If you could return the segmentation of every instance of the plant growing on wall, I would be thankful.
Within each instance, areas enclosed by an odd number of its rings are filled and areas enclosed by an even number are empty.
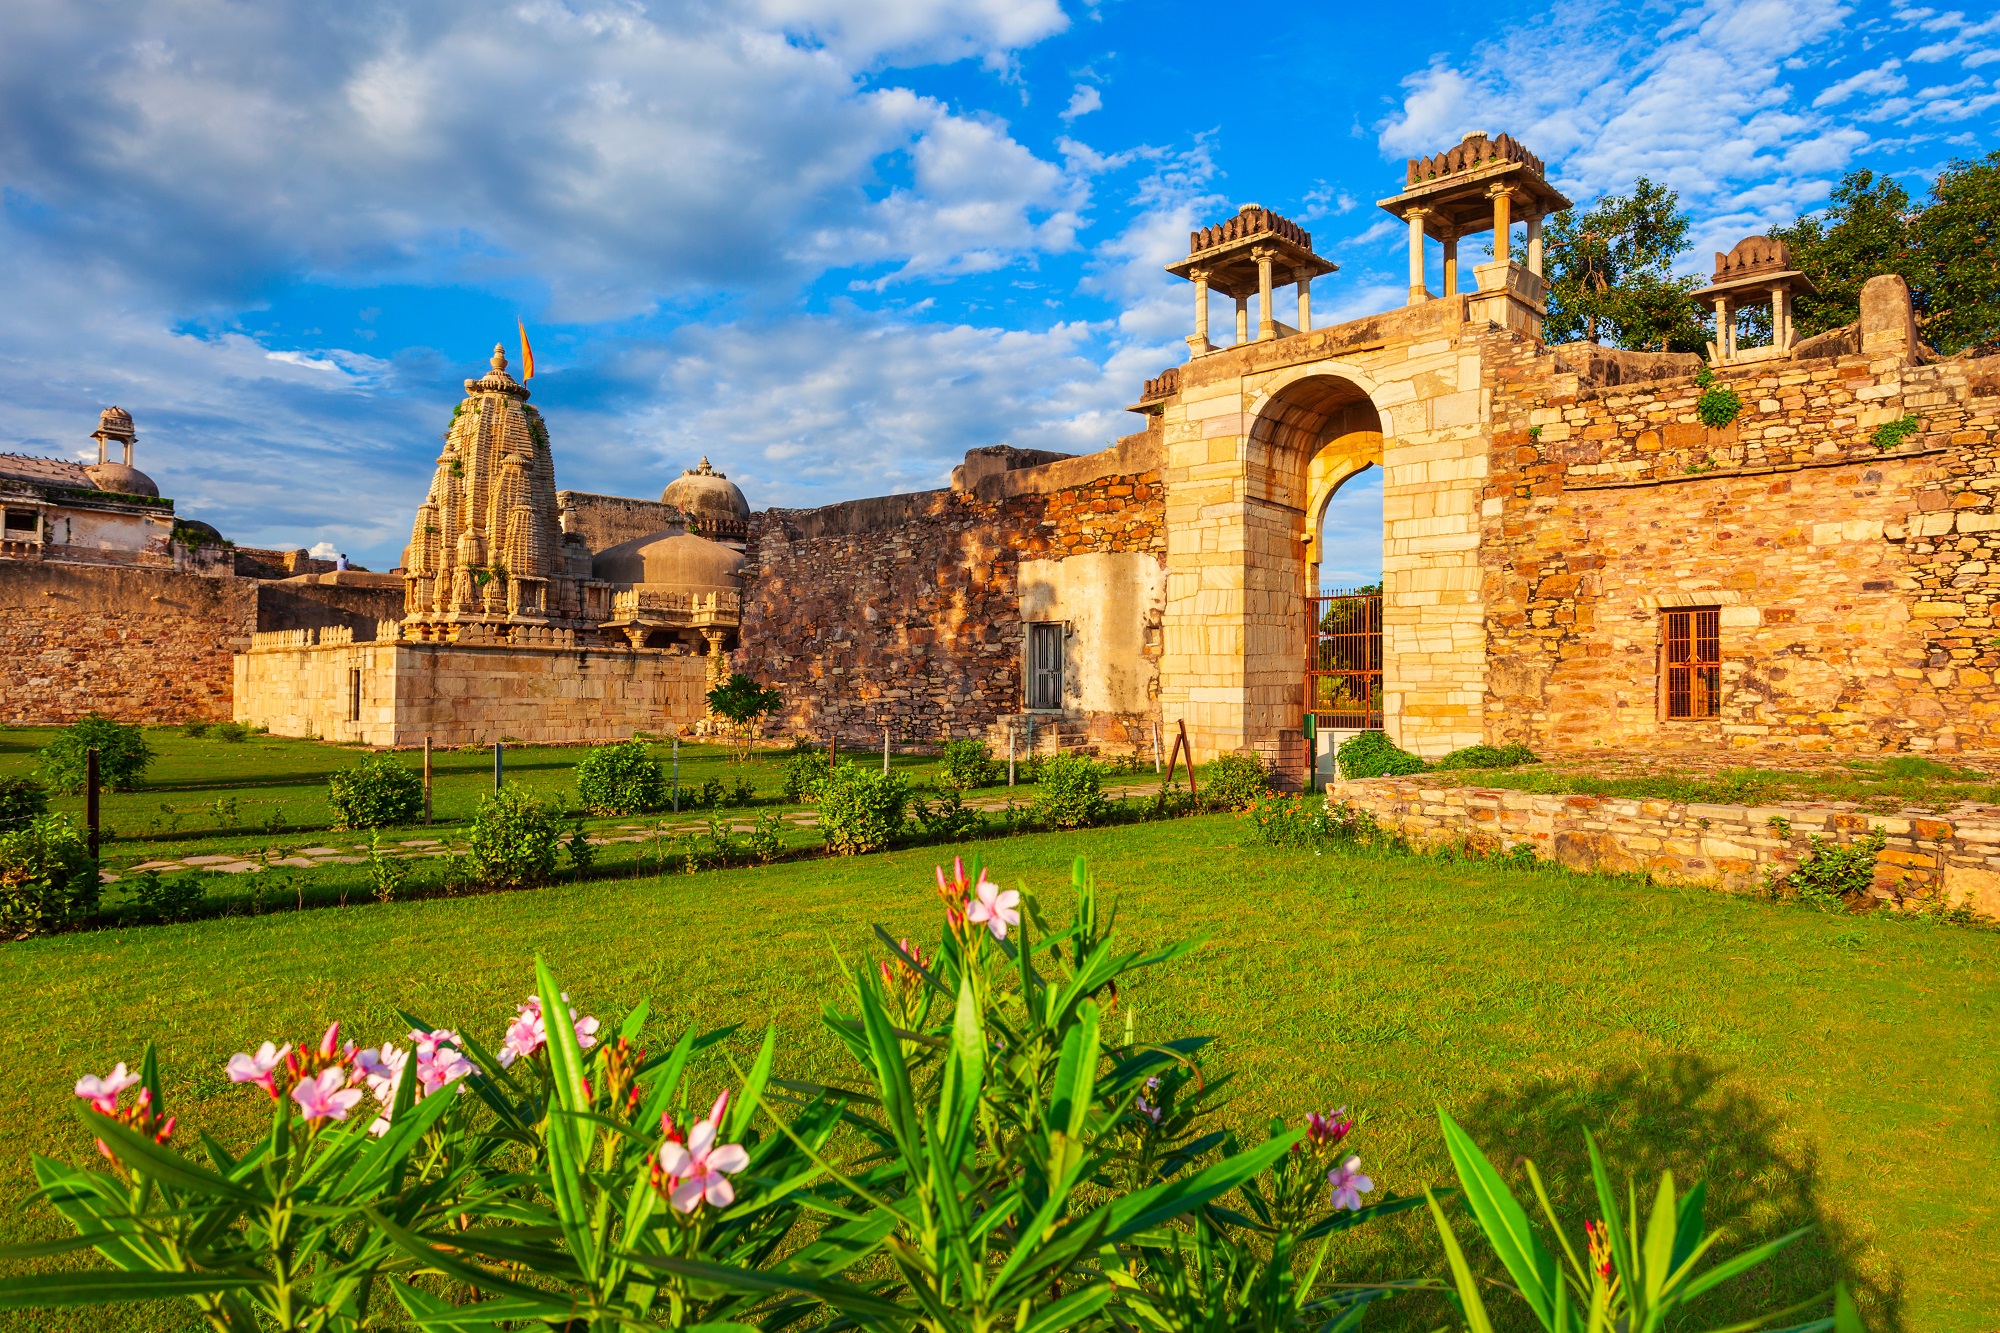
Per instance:
[[[1722,429],[1737,420],[1743,409],[1742,398],[1732,388],[1711,386],[1705,389],[1696,402],[1696,415],[1703,424],[1712,429]]]
[[[1885,422],[1877,426],[1871,437],[1872,442],[1880,451],[1888,451],[1899,447],[1910,437],[1918,433],[1921,428],[1921,421],[1917,416],[1907,414],[1899,419]]]
[[[88,750],[97,749],[100,784],[115,790],[128,790],[135,786],[154,756],[139,727],[116,722],[95,712],[66,727],[40,754],[40,776],[54,790],[72,795],[83,790],[86,783]]]
[[[778,691],[760,686],[753,678],[741,673],[733,673],[728,679],[709,691],[706,697],[709,708],[718,716],[730,723],[737,745],[737,758],[739,762],[747,759],[751,739],[758,720],[782,706],[784,700]]]

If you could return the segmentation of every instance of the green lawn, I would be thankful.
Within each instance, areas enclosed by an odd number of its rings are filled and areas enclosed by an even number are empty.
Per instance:
[[[1070,856],[1082,852],[1120,905],[1121,928],[1140,944],[1205,934],[1208,945],[1120,997],[1140,1037],[1220,1033],[1219,1062],[1239,1075],[1230,1116],[1242,1126],[1344,1103],[1367,1114],[1355,1147],[1380,1187],[1406,1192],[1450,1178],[1434,1125],[1442,1101],[1505,1167],[1532,1155],[1563,1199],[1579,1199],[1582,1125],[1599,1127],[1616,1164],[1710,1176],[1714,1208],[1745,1239],[1810,1220],[1820,1229],[1772,1270],[1704,1311],[1711,1322],[1849,1277],[1861,1286],[1876,1328],[1988,1333],[2000,1308],[2000,1068],[1991,1038],[2000,1009],[2000,934],[1883,918],[1828,916],[1784,905],[1531,869],[1353,852],[1283,853],[1250,844],[1245,821],[1214,816],[1065,836],[1041,835],[982,844],[1005,882],[1035,889],[1060,913]],[[68,935],[0,948],[0,981],[32,1002],[5,1008],[0,1042],[25,1055],[0,1097],[0,1189],[21,1198],[31,1149],[84,1161],[93,1151],[71,1114],[70,1081],[160,1043],[171,1110],[232,1142],[256,1132],[262,1100],[224,1085],[221,1062],[262,1040],[314,1034],[331,1017],[365,1043],[398,1034],[397,1007],[493,1035],[529,986],[532,954],[547,954],[572,996],[606,1018],[650,995],[661,1025],[777,1022],[783,1073],[828,1074],[838,1067],[818,1011],[841,994],[838,960],[867,954],[870,924],[931,936],[938,926],[927,850],[736,871]],[[1355,1232],[1335,1262],[1343,1279],[1437,1270],[1430,1236],[1413,1221]],[[148,1323],[21,1316],[6,1328],[180,1327],[165,1306]],[[1443,1309],[1409,1302],[1385,1326],[1436,1329]],[[51,1218],[15,1212],[11,1239],[50,1234]]]
[[[1531,792],[1730,805],[1765,805],[1780,801],[1852,802],[1865,811],[1885,814],[1908,809],[1940,811],[1961,803],[2000,804],[2000,781],[1992,772],[1910,755],[1819,764],[1809,768],[1727,768],[1712,772],[1664,771],[1618,772],[1628,757],[1619,755],[1596,760],[1571,753],[1555,757],[1550,762],[1513,769],[1468,769],[1428,774],[1442,784],[1497,787]]]

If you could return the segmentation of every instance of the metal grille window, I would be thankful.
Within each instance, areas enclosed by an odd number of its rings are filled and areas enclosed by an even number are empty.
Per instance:
[[[349,720],[358,722],[361,718],[362,688],[362,671],[357,668],[349,668]]]
[[[1368,588],[1307,598],[1306,712],[1316,729],[1379,730],[1383,727],[1383,653],[1382,596],[1378,589]]]
[[[34,534],[38,528],[38,516],[36,510],[26,509],[9,509],[4,511],[4,530],[9,533],[24,534]]]
[[[1028,629],[1027,708],[1041,710],[1059,710],[1062,706],[1064,626],[1060,623],[1030,623]]]
[[[1665,685],[1665,717],[1672,719],[1710,718],[1720,716],[1720,665],[1719,608],[1691,608],[1665,611],[1663,650]]]

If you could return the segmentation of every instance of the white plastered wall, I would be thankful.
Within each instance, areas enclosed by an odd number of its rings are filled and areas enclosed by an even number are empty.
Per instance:
[[[1061,560],[1023,560],[1017,574],[1021,620],[1066,622],[1064,703],[1067,710],[1127,714],[1147,712],[1157,668],[1144,654],[1147,622],[1156,617],[1165,595],[1165,570],[1158,558],[1146,552],[1081,553]]]

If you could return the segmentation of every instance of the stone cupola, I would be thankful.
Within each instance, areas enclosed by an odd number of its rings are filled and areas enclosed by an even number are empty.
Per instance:
[[[404,559],[407,632],[424,639],[455,640],[466,625],[485,625],[484,636],[510,637],[512,625],[591,629],[603,618],[604,591],[590,583],[588,550],[560,530],[548,432],[537,410],[528,403],[529,390],[508,373],[505,352],[496,345],[488,374],[464,382],[466,397],[455,410],[426,500],[419,508]]]
[[[1259,297],[1258,342],[1311,329],[1310,286],[1312,279],[1337,271],[1338,265],[1315,254],[1310,234],[1293,221],[1257,204],[1244,204],[1233,218],[1191,232],[1188,257],[1166,267],[1167,271],[1193,282],[1196,296],[1195,331],[1188,339],[1193,357],[1217,350],[1209,338],[1209,294],[1212,289],[1236,300],[1236,345],[1249,341],[1248,298]],[[1276,321],[1272,301],[1274,283],[1296,283],[1299,327],[1282,326]]]
[[[128,412],[115,405],[102,410],[98,429],[91,435],[98,445],[98,462],[84,469],[97,489],[120,494],[157,498],[160,492],[152,479],[132,465],[137,431],[133,419]],[[122,445],[122,461],[109,458],[109,447],[114,441]]]
[[[1409,305],[1432,299],[1426,280],[1425,238],[1439,240],[1444,250],[1442,296],[1473,295],[1471,315],[1539,334],[1546,287],[1543,275],[1542,224],[1544,217],[1571,207],[1572,202],[1546,181],[1544,162],[1508,134],[1490,138],[1482,130],[1465,134],[1459,144],[1432,156],[1407,159],[1405,190],[1377,204],[1409,226]],[[1476,267],[1473,284],[1466,284],[1460,271],[1458,240],[1487,231],[1493,232],[1493,262]],[[1514,262],[1512,227],[1516,221],[1526,223],[1526,266]]]
[[[1787,356],[1796,340],[1792,317],[1795,294],[1817,294],[1817,288],[1803,272],[1794,268],[1786,244],[1770,236],[1751,236],[1740,241],[1727,254],[1716,252],[1712,284],[1689,294],[1694,299],[1711,301],[1716,317],[1716,339],[1707,345],[1710,363],[1719,364]],[[1763,348],[1741,349],[1737,343],[1736,315],[1741,309],[1765,304],[1771,306],[1771,343]]]
[[[750,508],[742,490],[727,479],[727,475],[714,469],[707,457],[703,455],[697,468],[686,470],[662,491],[661,502],[679,507],[686,514],[688,532],[741,550],[747,537]]]

